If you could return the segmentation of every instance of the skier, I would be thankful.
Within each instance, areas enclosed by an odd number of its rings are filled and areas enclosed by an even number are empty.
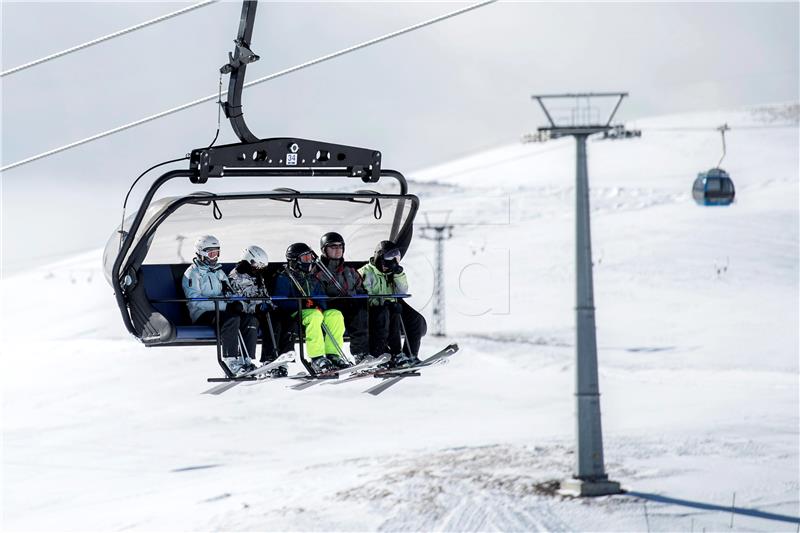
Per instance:
[[[397,367],[412,366],[419,363],[418,355],[421,341],[421,337],[425,335],[427,329],[424,317],[406,303],[391,297],[369,298],[370,352],[371,356],[379,356],[387,351],[393,356],[389,366]],[[373,256],[368,263],[359,270],[364,282],[364,286],[370,295],[407,293],[408,289],[407,276],[400,264],[401,252],[392,241],[381,241],[376,248]],[[405,329],[405,343],[401,348],[401,335]]]
[[[253,245],[244,249],[242,258],[228,275],[232,289],[239,296],[255,298],[268,298],[267,277],[268,255],[261,247]],[[291,350],[291,341],[289,331],[285,328],[273,328],[272,311],[275,305],[270,301],[244,302],[244,312],[255,315],[260,327],[263,340],[260,359],[260,363],[268,363],[275,360],[279,348],[289,346],[281,355]],[[282,377],[287,375],[286,364],[269,371],[272,377]],[[274,341],[282,336],[279,346],[274,346]],[[250,358],[255,358],[256,354],[251,351]]]
[[[367,292],[363,285],[362,277],[354,267],[345,265],[344,255],[345,247],[344,238],[337,232],[328,232],[321,237],[320,242],[321,255],[320,259],[321,265],[316,274],[316,278],[320,283],[328,296],[342,296],[365,295]],[[368,309],[365,300],[341,298],[327,301],[329,308],[339,310],[344,317],[346,328],[350,335],[350,351],[357,365],[369,354],[368,321]]]
[[[191,265],[183,274],[182,285],[185,296],[190,299],[199,298],[222,297],[232,294],[230,282],[218,261],[220,253],[220,243],[216,237],[208,235],[198,237],[194,244],[196,255]],[[223,359],[229,370],[236,375],[255,368],[248,357],[239,351],[239,338],[240,334],[248,354],[254,353],[257,341],[257,321],[253,315],[245,313],[241,302],[228,302],[220,301],[219,306],[220,329]],[[215,302],[206,300],[186,302],[193,324],[216,326]]]
[[[329,372],[348,365],[338,354],[343,344],[344,320],[340,311],[328,308],[327,301],[323,299],[314,300],[314,296],[325,296],[324,290],[316,279],[314,271],[316,255],[306,243],[295,243],[288,247],[286,253],[287,265],[284,271],[277,277],[274,296],[305,297],[300,302],[301,322],[304,328],[306,340],[306,354],[315,373]],[[277,302],[277,306],[297,318],[298,305],[296,300],[282,300]],[[324,334],[324,328],[328,330],[328,334]]]

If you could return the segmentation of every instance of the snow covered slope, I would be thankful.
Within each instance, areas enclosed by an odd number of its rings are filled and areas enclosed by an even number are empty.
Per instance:
[[[431,222],[446,215],[456,226],[446,249],[448,338],[425,338],[426,353],[454,340],[463,348],[449,364],[400,383],[379,397],[362,394],[369,380],[297,392],[276,383],[245,384],[219,396],[202,395],[206,377],[219,373],[209,348],[145,349],[125,334],[110,288],[101,275],[99,250],[2,281],[3,427],[2,491],[3,527],[12,530],[534,530],[722,530],[789,531],[795,531],[800,513],[798,362],[798,223],[798,105],[773,105],[756,109],[661,117],[639,121],[642,139],[589,142],[589,156],[600,372],[607,472],[636,494],[581,501],[552,496],[553,481],[569,475],[573,467],[574,147],[570,139],[500,148],[408,175]],[[725,168],[737,184],[737,202],[729,208],[701,208],[692,202],[689,189],[696,173],[716,165],[721,150],[715,126],[731,124]],[[430,315],[434,244],[417,238],[406,259],[415,305]],[[734,491],[739,514],[729,513]]]

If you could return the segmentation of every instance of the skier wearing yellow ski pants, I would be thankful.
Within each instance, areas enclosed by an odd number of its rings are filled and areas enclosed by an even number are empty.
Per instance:
[[[345,328],[344,317],[339,310],[328,308],[324,290],[314,275],[316,254],[304,243],[296,243],[289,246],[286,253],[287,267],[278,275],[273,296],[283,296],[291,298],[286,300],[276,300],[277,306],[296,320],[299,312],[306,339],[306,356],[314,373],[325,373],[349,366],[347,360],[342,357],[343,339]]]

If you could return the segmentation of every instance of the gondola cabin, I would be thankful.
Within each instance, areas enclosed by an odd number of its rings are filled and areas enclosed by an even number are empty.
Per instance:
[[[734,184],[728,173],[720,168],[713,168],[707,171],[699,173],[693,185],[692,192],[693,197],[698,205],[709,206],[726,206],[732,204],[735,198],[735,189]]]

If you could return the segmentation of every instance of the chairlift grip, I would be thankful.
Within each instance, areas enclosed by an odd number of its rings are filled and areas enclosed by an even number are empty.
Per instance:
[[[257,0],[243,0],[239,30],[235,41],[236,46],[233,52],[229,54],[229,63],[220,68],[221,74],[230,73],[227,101],[222,105],[226,116],[230,121],[233,130],[242,143],[251,143],[259,140],[248,128],[245,121],[241,101],[247,64],[259,60],[259,56],[252,52],[250,46],[257,6]]]

